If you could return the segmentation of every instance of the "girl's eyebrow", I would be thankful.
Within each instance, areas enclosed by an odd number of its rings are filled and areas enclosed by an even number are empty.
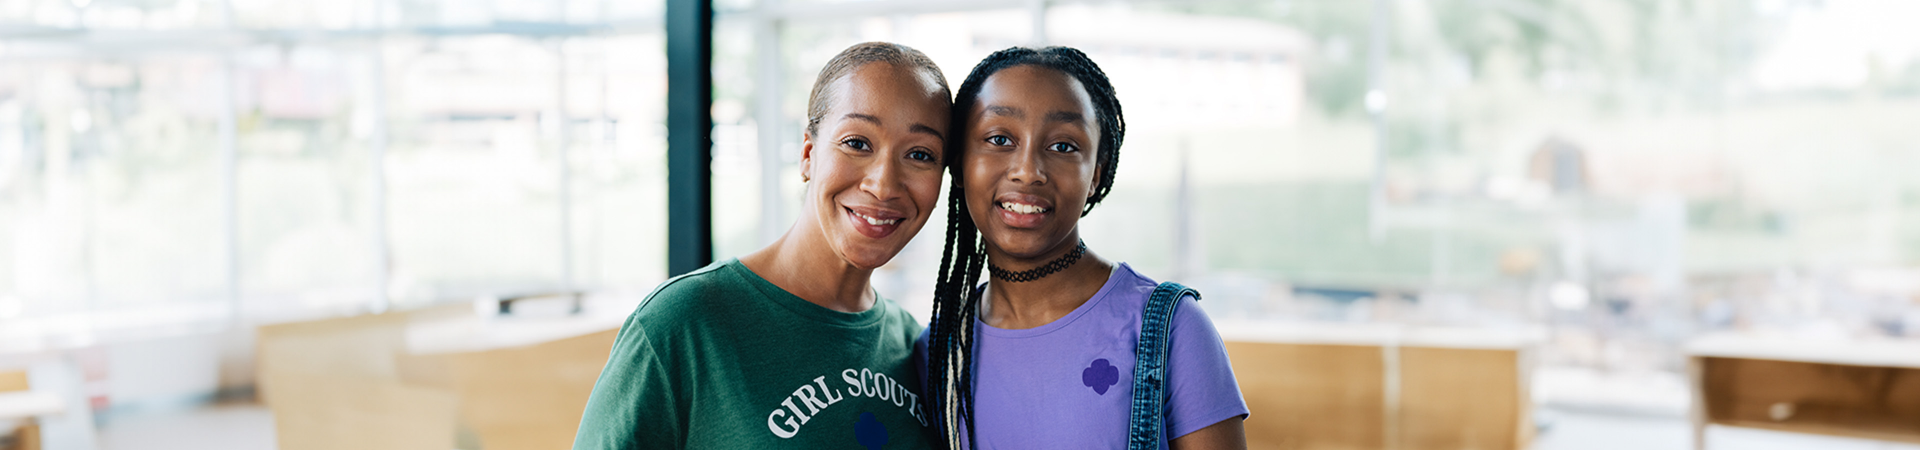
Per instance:
[[[984,108],[987,115],[1003,116],[1015,119],[1025,119],[1026,115],[1023,111],[1015,107],[996,105],[988,105]],[[1057,122],[1075,124],[1085,121],[1082,113],[1070,111],[1055,111],[1047,114],[1046,119],[1049,122]]]
[[[1074,124],[1081,123],[1084,119],[1084,115],[1078,112],[1066,111],[1055,111],[1049,113],[1046,118],[1048,122],[1060,122]]]

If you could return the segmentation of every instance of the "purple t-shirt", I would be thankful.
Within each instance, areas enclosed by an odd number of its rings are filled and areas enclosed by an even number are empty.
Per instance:
[[[980,449],[1053,448],[1126,448],[1135,354],[1143,306],[1158,284],[1122,263],[1093,297],[1071,313],[1051,323],[1031,329],[1000,329],[976,321],[976,377],[973,420]],[[1173,317],[1166,388],[1170,394],[1165,413],[1167,439],[1177,438],[1224,420],[1248,414],[1217,330],[1195,300],[1183,297]],[[924,361],[928,336],[924,331],[916,345],[917,360]]]

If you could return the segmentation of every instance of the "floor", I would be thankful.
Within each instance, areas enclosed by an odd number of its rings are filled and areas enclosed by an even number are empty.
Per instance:
[[[275,448],[272,414],[264,407],[253,404],[223,404],[185,411],[116,418],[99,429],[101,450],[270,450]],[[1541,421],[1546,427],[1538,436],[1533,450],[1689,450],[1688,424],[1682,418],[1666,416],[1629,416],[1591,412],[1543,411]],[[1718,427],[1708,430],[1708,449],[1773,450],[1920,450],[1920,445],[1911,445],[1745,429]]]
[[[1672,416],[1639,416],[1589,412],[1553,411],[1542,411],[1541,421],[1546,427],[1536,438],[1534,450],[1690,450],[1691,427],[1684,418]],[[1715,426],[1707,430],[1707,448],[1711,450],[1798,450],[1809,449],[1832,450],[1920,450],[1920,446],[1858,439],[1841,438],[1753,429]]]
[[[251,403],[213,405],[192,410],[117,416],[99,428],[98,441],[101,450],[271,450],[276,448],[272,413],[263,406]]]

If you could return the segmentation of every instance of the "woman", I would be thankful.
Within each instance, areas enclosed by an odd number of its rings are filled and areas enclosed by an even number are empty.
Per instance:
[[[1104,73],[1080,51],[1062,46],[1039,49],[1012,48],[992,54],[977,65],[959,89],[954,102],[949,225],[932,326],[917,345],[929,359],[925,371],[935,423],[953,448],[1128,448],[1136,350],[1143,326],[1143,308],[1158,284],[1124,264],[1110,261],[1085,247],[1076,224],[1111,191],[1125,127],[1119,103]],[[1148,409],[1146,424],[1163,428],[1141,432],[1143,448],[1245,448],[1242,420],[1247,415],[1219,336],[1195,300],[1175,293],[1169,347],[1165,348],[1164,410]],[[993,275],[989,282],[976,288],[982,265]]]
[[[693,448],[927,448],[927,428],[910,358],[913,340],[921,331],[913,317],[892,301],[878,297],[868,282],[872,271],[898,254],[933,214],[941,183],[950,93],[939,69],[920,51],[890,43],[864,43],[844,50],[826,65],[813,85],[802,143],[801,175],[808,182],[801,217],[777,242],[736,260],[724,261],[662,283],[624,324],[588,403],[573,448],[579,449]]]

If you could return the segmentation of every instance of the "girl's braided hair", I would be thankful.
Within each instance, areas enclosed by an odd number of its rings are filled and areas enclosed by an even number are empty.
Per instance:
[[[931,412],[951,448],[960,448],[964,432],[967,443],[974,443],[972,417],[973,382],[972,361],[974,326],[982,292],[976,289],[986,258],[984,244],[965,204],[963,155],[970,138],[965,137],[966,124],[985,80],[1001,70],[1019,66],[1034,66],[1059,71],[1077,80],[1091,99],[1099,134],[1096,150],[1096,170],[1100,177],[1081,213],[1082,218],[1111,191],[1125,129],[1121,106],[1105,73],[1081,51],[1069,47],[1053,46],[1038,49],[1015,47],[995,52],[976,65],[959,88],[954,101],[947,156],[951,178],[948,225],[936,289],[926,368],[928,396]]]

